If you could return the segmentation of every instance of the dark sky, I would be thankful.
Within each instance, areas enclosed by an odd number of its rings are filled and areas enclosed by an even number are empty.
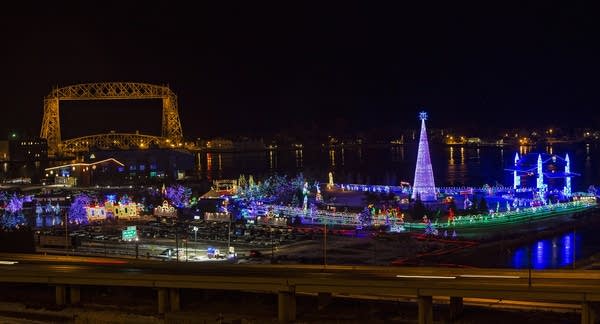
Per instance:
[[[598,126],[600,114],[593,111],[600,104],[598,79],[600,75],[598,22],[592,8],[569,2],[560,7],[549,2],[511,6],[456,7],[453,1],[443,7],[431,2],[420,7],[388,6],[373,4],[310,5],[288,1],[261,6],[254,0],[237,7],[226,1],[213,1],[222,5],[186,1],[130,4],[81,1],[79,5],[29,4],[21,10],[2,10],[0,17],[0,73],[3,117],[0,126],[2,136],[14,129],[38,135],[42,117],[43,98],[54,87],[79,83],[105,81],[137,81],[169,85],[179,97],[179,108],[185,136],[190,138],[232,134],[259,135],[290,128],[313,130],[331,127],[341,131],[418,127],[416,113],[424,106],[430,113],[430,127],[476,127],[487,128],[507,126],[535,127],[539,125],[570,126]],[[74,136],[105,130],[158,132],[160,125],[160,102],[125,103],[84,103],[64,105],[62,134]]]

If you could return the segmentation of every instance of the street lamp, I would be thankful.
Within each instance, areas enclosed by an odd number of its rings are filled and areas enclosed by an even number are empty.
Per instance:
[[[69,242],[68,239],[68,212],[69,211],[65,212],[65,245],[66,255],[68,255]]]
[[[229,214],[228,234],[228,250],[227,252],[228,254],[231,248],[231,228],[232,218],[232,214]]]
[[[532,283],[532,249],[531,245],[532,244],[528,245],[528,285],[531,289]],[[531,220],[532,216],[530,213],[529,220],[529,229],[531,232]]]
[[[195,242],[197,242],[197,234],[198,228],[199,227],[195,226],[194,225],[193,230],[195,234]]]
[[[325,217],[324,219],[324,234],[323,253],[323,258],[324,268],[326,268],[327,264],[327,252],[326,248],[327,236],[327,221]]]

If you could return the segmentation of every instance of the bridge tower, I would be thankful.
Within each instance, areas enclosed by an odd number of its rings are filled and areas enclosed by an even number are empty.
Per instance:
[[[428,117],[426,111],[419,112],[419,118],[421,121],[421,128],[420,135],[417,158],[413,188],[412,197],[414,200],[419,194],[421,201],[435,201],[437,198],[429,149],[425,121]]]
[[[44,98],[44,112],[40,136],[48,141],[49,155],[57,155],[62,153],[64,143],[61,137],[59,113],[59,106],[61,101],[70,100],[100,100],[141,99],[162,99],[162,132],[161,137],[135,136],[140,134],[119,134],[119,140],[108,138],[105,134],[95,135],[82,141],[75,141],[78,147],[84,146],[89,147],[90,142],[106,142],[110,140],[116,144],[126,141],[130,143],[137,142],[142,146],[150,141],[159,142],[164,146],[171,147],[177,147],[183,145],[183,135],[177,107],[177,97],[168,87],[143,83],[125,82],[108,82],[104,83],[93,83],[73,85],[54,89]]]

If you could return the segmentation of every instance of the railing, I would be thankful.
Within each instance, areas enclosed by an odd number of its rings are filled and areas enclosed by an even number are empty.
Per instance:
[[[408,268],[337,266],[265,265],[255,266],[230,265],[190,266],[186,264],[178,264],[178,275],[172,275],[168,267],[158,267],[145,263],[127,265],[128,261],[120,261],[116,259],[82,258],[77,262],[112,263],[115,267],[97,271],[92,267],[73,267],[71,271],[60,270],[71,265],[71,258],[56,257],[55,263],[62,267],[49,267],[45,264],[11,265],[23,268],[18,271],[2,271],[0,282],[51,285],[56,286],[56,302],[60,305],[67,304],[67,287],[71,303],[80,303],[80,286],[117,286],[154,288],[157,292],[159,313],[180,310],[179,289],[208,289],[238,291],[267,292],[278,294],[278,310],[280,322],[294,321],[296,317],[295,298],[296,293],[315,294],[339,294],[352,295],[358,298],[414,296],[418,299],[419,311],[419,323],[433,323],[432,296],[451,296],[451,310],[458,311],[462,308],[462,297],[519,300],[537,300],[582,303],[582,323],[592,323],[595,309],[600,301],[600,274],[584,270],[564,271],[534,271],[531,275],[525,270],[429,268]],[[128,267],[136,268],[136,272],[124,271]]]

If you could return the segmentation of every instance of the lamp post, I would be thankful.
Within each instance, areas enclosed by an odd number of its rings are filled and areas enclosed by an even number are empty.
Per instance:
[[[65,245],[66,255],[68,256],[69,241],[68,240],[68,212],[69,211],[65,212]]]
[[[176,247],[176,262],[179,262],[179,245],[178,232],[177,227],[175,231]]]
[[[187,239],[188,238],[184,239],[185,251],[185,262],[188,262],[188,250]]]
[[[324,234],[323,253],[323,260],[324,268],[326,268],[327,264],[327,252],[326,248],[327,236],[327,225],[326,218],[324,218]]]
[[[199,227],[195,226],[194,225],[193,230],[195,234],[195,242],[197,242],[197,234],[198,228]]]
[[[528,247],[528,286],[531,287],[532,285],[532,256],[531,251],[532,250],[531,243]],[[529,220],[529,229],[531,232],[531,215],[530,213]]]
[[[228,249],[227,253],[229,253],[231,246],[231,230],[232,216],[233,215],[229,214],[228,235]]]
[[[269,227],[271,243],[271,264],[275,263],[274,262],[274,246],[273,233],[273,229],[271,224]]]

